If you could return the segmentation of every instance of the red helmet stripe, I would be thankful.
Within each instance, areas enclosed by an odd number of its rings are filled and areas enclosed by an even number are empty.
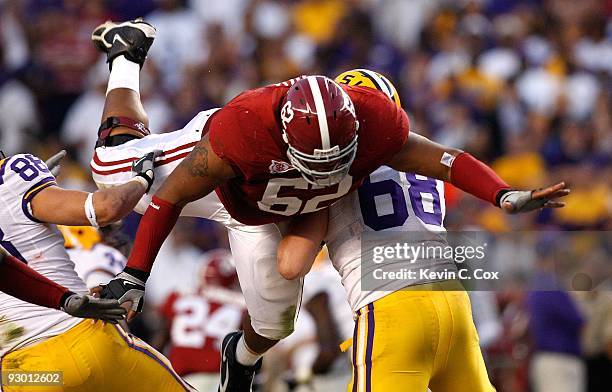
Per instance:
[[[318,81],[316,76],[308,76],[308,80],[309,84],[313,97],[318,121],[322,144],[322,149],[331,149],[329,131],[326,112],[321,91],[319,85]]]

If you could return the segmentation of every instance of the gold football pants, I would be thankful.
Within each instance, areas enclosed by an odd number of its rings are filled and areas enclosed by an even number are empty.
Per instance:
[[[353,377],[348,387],[348,392],[388,392],[393,391],[426,392],[428,387],[434,392],[485,392],[495,391],[489,380],[480,348],[478,336],[472,319],[471,306],[467,293],[452,281],[411,287],[388,295],[360,309],[357,313],[353,344]]]
[[[157,391],[174,392],[195,391],[176,374],[167,359],[143,341],[126,333],[119,327],[99,321],[85,320],[66,332],[37,344],[11,352],[2,358],[2,372],[53,372],[58,371],[62,373],[62,385],[45,385],[9,386],[3,385],[2,390],[8,392],[64,392],[139,391],[146,392]]]

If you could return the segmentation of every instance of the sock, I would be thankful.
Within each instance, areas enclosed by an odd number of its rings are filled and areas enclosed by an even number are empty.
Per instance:
[[[257,361],[264,355],[255,353],[247,346],[243,334],[236,346],[236,358],[239,363],[245,366],[251,366],[256,365]]]
[[[108,94],[111,90],[119,88],[125,88],[133,90],[139,94],[139,79],[140,67],[138,64],[128,60],[123,55],[115,58],[113,61],[106,94]]]

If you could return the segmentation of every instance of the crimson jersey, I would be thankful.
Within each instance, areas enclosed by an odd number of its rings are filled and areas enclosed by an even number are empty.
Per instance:
[[[238,176],[225,182],[216,189],[217,194],[232,217],[245,224],[258,225],[280,221],[297,214],[313,212],[327,207],[360,185],[361,181],[400,150],[406,141],[410,129],[407,114],[383,93],[372,88],[341,85],[352,99],[359,124],[357,153],[348,175],[338,184],[328,187],[322,187],[309,184],[287,161],[287,145],[282,139],[280,112],[284,97],[293,83],[290,81],[244,92],[232,100],[212,117],[208,126],[210,142],[215,153],[233,167]]]
[[[200,293],[181,293],[175,292],[171,293],[160,310],[161,315],[168,321],[170,330],[170,346],[168,357],[177,373],[182,376],[195,373],[218,373],[220,368],[220,348],[223,337],[230,332],[240,329],[245,307],[244,300],[240,292],[217,287],[208,287]]]

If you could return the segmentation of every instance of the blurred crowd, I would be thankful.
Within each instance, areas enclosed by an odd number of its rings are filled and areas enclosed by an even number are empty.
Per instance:
[[[368,68],[382,73],[396,84],[413,131],[450,146],[463,149],[489,163],[513,187],[534,188],[565,180],[573,190],[564,209],[523,216],[508,216],[448,186],[446,226],[452,230],[472,229],[502,234],[514,231],[531,232],[529,245],[515,243],[505,234],[496,247],[499,268],[513,269],[516,283],[494,293],[485,307],[498,327],[486,344],[488,365],[499,391],[523,391],[551,375],[533,360],[539,352],[558,352],[588,366],[589,383],[603,382],[603,388],[590,384],[589,391],[609,390],[612,352],[611,241],[588,236],[568,241],[551,240],[557,230],[612,231],[612,0],[181,0],[0,0],[0,147],[9,154],[26,151],[46,157],[62,147],[70,152],[61,180],[66,187],[92,189],[89,162],[103,105],[108,73],[107,65],[89,42],[92,29],[105,20],[125,20],[141,16],[157,27],[157,37],[141,74],[141,95],[154,133],[179,129],[199,111],[222,105],[243,90],[305,74],[322,74],[332,77],[351,68]],[[154,308],[178,287],[198,284],[196,271],[204,252],[227,244],[222,230],[205,221],[186,220],[178,226],[155,267],[149,304]],[[533,279],[544,285],[558,270],[554,258],[560,247],[572,256],[562,268],[580,272],[589,279],[586,292],[574,293],[580,282],[559,288],[559,299],[526,292]],[[159,322],[152,311],[135,330],[150,338]],[[134,233],[137,217],[126,220],[126,231]],[[552,304],[563,303],[556,314]],[[564,336],[551,343],[550,335]]]

